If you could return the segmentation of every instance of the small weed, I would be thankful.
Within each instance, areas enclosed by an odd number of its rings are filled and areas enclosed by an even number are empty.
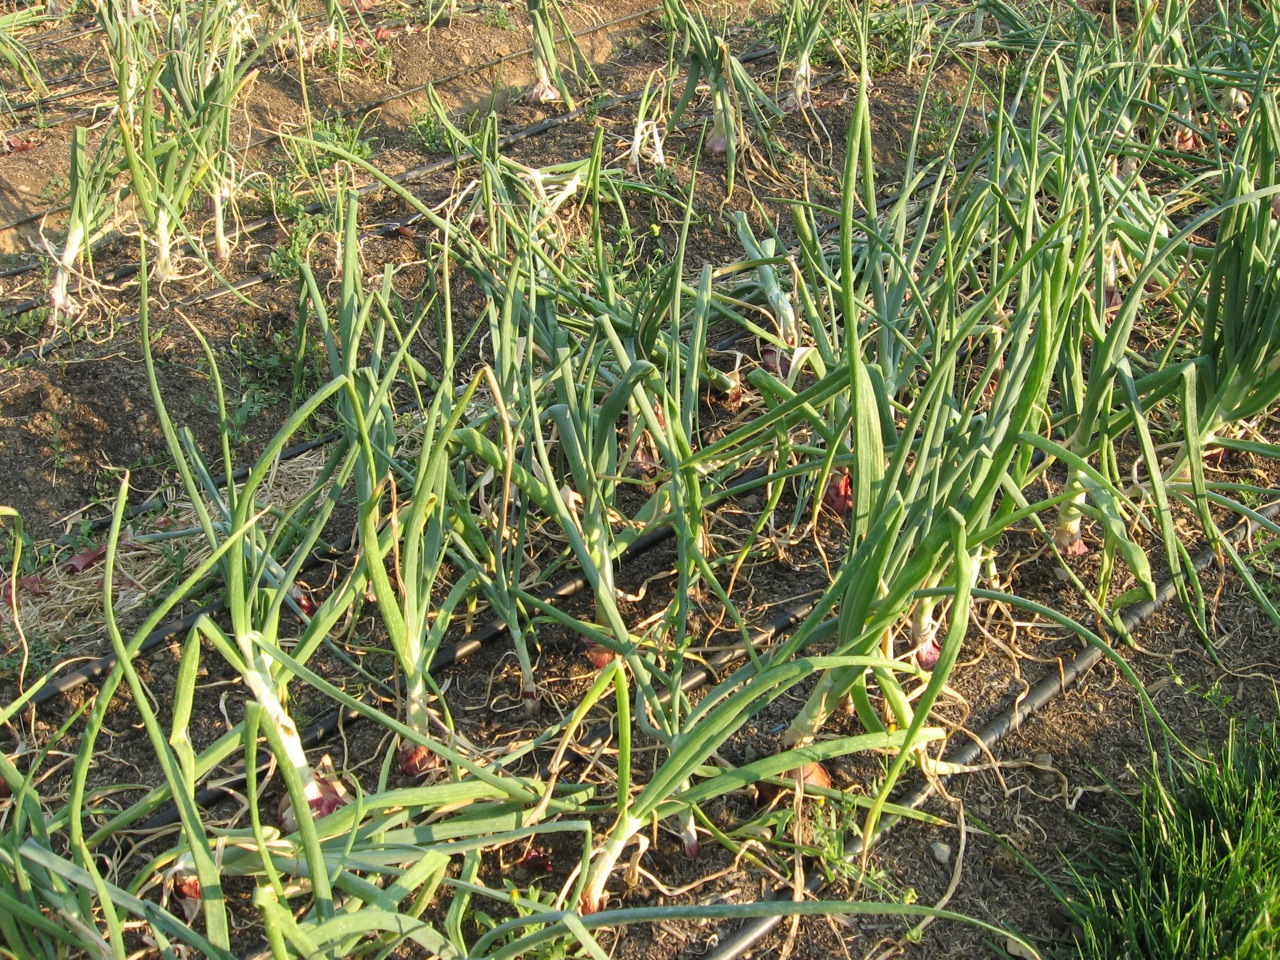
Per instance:
[[[235,340],[235,352],[237,360],[237,372],[242,375],[251,374],[267,383],[276,384],[289,381],[292,369],[292,360],[280,349],[285,346],[282,336],[274,335],[269,339],[260,338],[252,329],[242,325]]]
[[[50,312],[48,306],[42,306],[5,320],[5,333],[9,334],[16,333],[22,334],[34,339],[44,335]]]
[[[56,546],[51,543],[38,544],[24,531],[22,538],[22,547],[17,576],[22,577],[36,573],[51,562],[56,552]],[[0,577],[7,578],[12,570],[14,555],[12,536],[10,533],[0,548]]]
[[[511,13],[511,8],[509,4],[498,3],[485,7],[483,24],[490,27],[503,30],[515,30],[515,21]]]
[[[299,267],[305,260],[313,239],[322,231],[327,222],[325,217],[307,212],[303,204],[296,195],[277,182],[263,202],[263,212],[272,212],[286,235],[284,241],[275,247],[268,262],[268,268],[278,279],[293,279],[299,275]]]
[[[922,159],[931,159],[941,156],[946,150],[954,133],[957,124],[963,122],[963,112],[952,93],[942,88],[934,88],[926,96],[920,118],[920,125],[917,140],[917,154]]]
[[[369,74],[385,83],[390,83],[395,77],[395,70],[394,51],[390,45],[383,43],[374,43],[362,61],[362,65]]]
[[[593,122],[599,118],[602,108],[611,99],[608,94],[601,92],[593,97],[591,101],[583,107],[583,116],[588,121]]]
[[[504,885],[509,892],[512,905],[519,916],[528,916],[553,909],[556,899],[554,892],[542,892],[536,884],[521,889],[509,879],[504,879]],[[530,955],[538,960],[565,960],[570,954],[559,943],[552,943]],[[474,915],[477,926],[484,931],[492,930],[498,926],[502,918],[496,918],[481,910],[477,910]],[[532,861],[541,854],[535,849],[526,859]],[[531,925],[527,929],[538,930],[540,925]]]
[[[56,417],[51,417],[49,432],[49,443],[51,451],[50,463],[55,471],[63,469],[73,462],[73,455],[68,451],[62,424]]]
[[[1221,682],[1215,680],[1213,684],[1201,694],[1202,698],[1222,711],[1228,710],[1234,699],[1233,695],[1227,691]]]
[[[427,151],[431,153],[441,153],[448,152],[451,147],[448,132],[443,122],[434,111],[429,110],[424,112],[416,112],[411,121],[411,137]]]
[[[68,196],[69,182],[65,176],[55,176],[50,178],[42,189],[39,195],[40,200],[47,203],[59,203]]]
[[[341,36],[331,44],[317,48],[315,55],[316,63],[333,74],[337,79],[342,80],[352,74],[389,83],[395,75],[394,51],[389,45],[377,43],[365,36],[354,36],[353,27],[344,27]]]
[[[325,221],[324,217],[308,214],[302,214],[293,221],[293,229],[288,232],[285,242],[274,249],[268,261],[268,268],[277,279],[292,279],[299,276],[301,264],[305,261],[312,240],[320,231]]]
[[[241,394],[238,399],[227,404],[227,419],[223,426],[232,444],[239,447],[251,439],[246,428],[269,409],[280,397],[257,384],[250,384]],[[211,399],[207,408],[212,412],[217,412],[217,405]]]
[[[300,351],[294,328],[272,330],[266,339],[252,337],[245,331],[247,347],[240,352],[244,368],[253,372],[261,381],[274,389],[282,391],[287,387],[293,390],[295,373],[301,370],[295,401],[319,389],[323,384],[326,371],[324,351],[319,342],[310,337],[303,356],[299,356]]]
[[[374,154],[373,145],[363,137],[363,121],[359,124],[353,124],[340,114],[314,123],[312,138],[319,144],[338,147],[362,160],[370,160]],[[331,169],[338,162],[329,152],[312,148],[308,150],[299,148],[294,161],[305,171],[312,175],[318,175],[323,171]]]
[[[186,571],[187,560],[192,547],[189,541],[185,539],[172,541],[160,543],[160,548],[164,558],[160,576],[164,581],[180,579]]]
[[[23,671],[25,658],[25,675],[29,682],[31,678],[47,674],[58,660],[58,644],[54,639],[27,633],[25,651],[9,621],[0,625],[0,678],[16,677],[19,671]]]
[[[342,115],[336,115],[316,124],[313,135],[317,141],[338,146],[358,157],[367,160],[372,158],[374,152],[371,144],[361,136],[363,123],[353,125]]]
[[[927,13],[909,7],[899,12],[877,20],[867,36],[868,58],[867,66],[873,77],[896,71],[914,72],[927,58],[931,45],[934,23]]]

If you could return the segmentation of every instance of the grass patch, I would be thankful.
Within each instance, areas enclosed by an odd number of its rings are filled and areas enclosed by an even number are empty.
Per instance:
[[[1076,938],[1081,958],[1215,957],[1248,960],[1275,957],[1280,950],[1280,781],[1280,749],[1275,722],[1263,727],[1234,724],[1220,756],[1179,769],[1170,788],[1158,781],[1148,783],[1139,802],[1140,826],[1134,833],[1115,834],[1122,851],[1118,856],[1096,859],[1090,869],[1076,874],[1076,892],[1069,905],[1080,927]]]

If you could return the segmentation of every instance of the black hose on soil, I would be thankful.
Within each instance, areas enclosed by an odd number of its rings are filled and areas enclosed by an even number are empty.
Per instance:
[[[1104,656],[1104,650],[1095,644],[1082,649],[1057,672],[1046,677],[983,728],[976,737],[957,748],[944,762],[960,766],[970,765],[1079,680]],[[704,956],[704,960],[737,960],[777,926],[784,917],[776,916],[750,921]],[[1120,617],[1125,632],[1132,632],[1177,595],[1177,585],[1171,578],[1158,589],[1156,597],[1128,607]],[[953,775],[943,774],[934,780],[918,785],[893,803],[918,810],[936,791],[936,783],[946,783]],[[861,858],[863,845],[861,834],[852,834],[846,838],[844,861],[851,863]],[[1200,575],[1220,554],[1211,546],[1202,551],[1193,561],[1194,575]],[[1257,528],[1255,521],[1247,520],[1226,536],[1229,543],[1237,543]],[[821,873],[813,872],[806,884],[806,893],[817,897],[828,884]],[[885,817],[873,838],[877,842],[900,822],[900,818]],[[1258,512],[1261,517],[1269,520],[1280,513],[1280,501],[1275,501]],[[767,900],[792,896],[792,887],[773,890]]]

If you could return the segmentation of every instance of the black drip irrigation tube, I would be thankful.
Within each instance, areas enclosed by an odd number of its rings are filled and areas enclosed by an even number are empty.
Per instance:
[[[1004,738],[1019,729],[1038,712],[1076,683],[1106,655],[1101,645],[1091,644],[1082,649],[1056,673],[1047,676],[984,727],[975,738],[965,742],[942,762],[967,767],[988,752]],[[776,927],[785,917],[775,916],[750,921],[704,956],[703,960],[737,960]],[[1172,578],[1161,585],[1154,599],[1147,599],[1126,609],[1120,619],[1125,632],[1131,633],[1177,595],[1177,582]],[[891,802],[917,811],[936,791],[935,783],[945,784],[954,774],[944,773],[932,781],[919,784]],[[851,864],[861,858],[863,846],[861,833],[846,836],[844,861]],[[1193,575],[1199,575],[1219,557],[1218,552],[1210,545],[1193,559]],[[1258,528],[1257,521],[1247,519],[1226,537],[1228,543],[1235,544]],[[828,885],[822,874],[814,872],[804,886],[809,896],[819,896]],[[875,833],[874,842],[878,842],[900,822],[902,818],[886,817]],[[1280,513],[1280,501],[1274,501],[1258,512],[1259,518],[1270,519]],[[792,887],[774,889],[765,900],[771,901],[792,895]]]
[[[86,96],[115,88],[117,84],[113,81],[105,81],[84,87],[74,87],[12,108],[11,113],[15,115],[21,111],[42,109],[77,96]],[[29,133],[45,131],[69,121],[74,114],[69,114],[53,122],[14,128],[5,132],[9,136],[24,136]],[[83,76],[88,76],[109,71],[110,66],[102,66],[91,71]],[[72,79],[79,80],[85,77],[77,75],[71,78],[62,78],[52,83],[65,83]]]

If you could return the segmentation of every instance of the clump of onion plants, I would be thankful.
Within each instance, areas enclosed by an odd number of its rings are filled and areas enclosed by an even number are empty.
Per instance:
[[[223,222],[232,151],[231,116],[237,99],[250,81],[260,47],[250,31],[252,15],[241,0],[180,0],[161,35],[146,17],[127,17],[118,12],[103,21],[112,25],[111,63],[116,75],[120,107],[117,117],[130,176],[129,185],[140,223],[155,246],[154,279],[160,283],[175,276],[175,246],[186,232],[184,221],[194,199],[206,192],[212,201],[215,224],[215,259],[225,260],[229,253]]]
[[[727,166],[727,190],[731,195],[735,182],[737,164],[749,148],[751,131],[768,156],[773,156],[769,131],[770,121],[782,115],[782,110],[756,83],[740,60],[732,54],[726,42],[712,27],[701,11],[695,12],[682,0],[663,0],[664,17],[671,32],[670,55],[672,62],[686,66],[688,73],[685,88],[669,119],[668,129],[674,129],[703,83],[710,87],[712,102],[712,123],[704,145],[709,152],[725,155]]]
[[[535,104],[556,103],[563,102],[570,110],[574,109],[574,102],[565,79],[557,53],[553,20],[558,24],[571,52],[573,62],[586,67],[586,62],[578,49],[571,30],[556,0],[527,0],[527,9],[533,31],[533,60],[535,80],[526,94],[526,101]]]
[[[68,287],[71,277],[75,274],[82,255],[107,222],[112,206],[112,185],[124,166],[120,139],[116,128],[108,126],[92,152],[88,145],[88,131],[82,127],[76,127],[71,144],[69,209],[66,234],[59,249],[49,244],[56,261],[49,291],[49,303],[54,323],[77,315],[82,307],[71,297]]]
[[[48,90],[32,52],[19,36],[20,31],[33,27],[44,18],[37,7],[18,8],[0,15],[0,61],[6,62],[17,79],[38,95],[45,95]],[[0,99],[8,106],[7,95],[0,95]]]
[[[466,598],[473,573],[465,573],[443,601],[436,595],[451,542],[448,489],[448,440],[469,400],[465,394],[455,406],[447,390],[439,388],[423,413],[421,445],[416,461],[403,468],[397,459],[399,441],[389,395],[426,311],[422,311],[406,329],[400,329],[391,306],[391,271],[385,271],[380,289],[366,291],[360,256],[357,194],[349,192],[341,212],[340,283],[335,310],[331,308],[309,264],[301,264],[305,310],[321,326],[332,375],[350,385],[336,404],[355,482],[362,553],[362,570],[384,624],[401,673],[407,725],[424,740],[432,731],[428,704],[431,660],[449,626],[453,609]],[[433,763],[420,742],[405,742],[396,760],[407,775],[422,775]],[[387,358],[381,349],[394,337],[400,346]],[[363,359],[370,343],[374,349]]]

